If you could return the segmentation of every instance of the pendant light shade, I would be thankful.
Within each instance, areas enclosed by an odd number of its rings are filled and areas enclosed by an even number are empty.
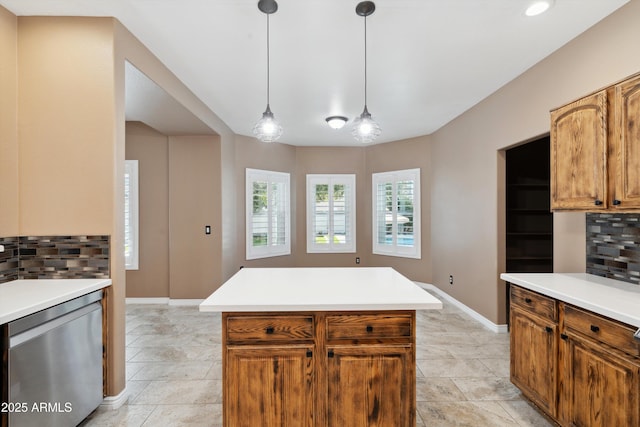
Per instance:
[[[356,7],[356,15],[364,17],[364,102],[364,109],[362,113],[354,122],[352,130],[352,134],[357,141],[364,143],[369,143],[373,141],[380,135],[381,131],[380,127],[373,119],[367,108],[367,33],[366,18],[375,11],[375,4],[370,1],[362,1]]]
[[[283,132],[281,125],[277,122],[270,108],[269,100],[270,96],[270,66],[269,19],[269,15],[275,13],[278,8],[277,2],[274,0],[260,0],[258,3],[258,7],[260,11],[266,14],[267,20],[267,105],[261,119],[256,124],[253,129],[253,133],[259,141],[270,143],[279,139]]]

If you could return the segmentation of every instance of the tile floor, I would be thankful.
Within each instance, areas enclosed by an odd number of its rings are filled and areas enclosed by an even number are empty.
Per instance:
[[[126,356],[127,364],[127,389],[130,395],[129,402],[118,410],[97,410],[80,426],[221,426],[221,351],[220,315],[212,313],[199,313],[197,307],[182,307],[158,305],[128,305],[126,310],[127,340]],[[447,427],[452,426],[490,427],[511,426],[554,426],[521,397],[520,392],[509,382],[509,334],[494,334],[450,303],[443,301],[444,309],[419,311],[417,315],[417,426]]]

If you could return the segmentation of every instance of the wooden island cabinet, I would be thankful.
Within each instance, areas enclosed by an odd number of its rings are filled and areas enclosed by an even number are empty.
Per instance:
[[[412,427],[416,424],[415,309],[441,309],[439,301],[391,268],[345,268],[299,269],[243,269],[200,305],[201,311],[222,311],[223,389],[223,418],[225,427],[322,427],[339,426]]]
[[[634,337],[640,323],[640,314],[637,309],[640,298],[640,291],[621,284],[621,289],[612,288],[610,293],[629,298],[619,302],[622,307],[610,306],[617,313],[625,313],[625,306],[632,310],[629,318],[636,326],[625,323],[565,301],[562,285],[556,287],[563,275],[545,274],[540,276],[552,283],[548,288],[532,286],[539,291],[559,295],[555,297],[512,284],[510,288],[511,320],[511,380],[533,403],[562,426],[591,427],[640,427],[640,341]],[[580,289],[575,285],[584,284],[587,288],[591,285],[597,286],[595,294],[609,291],[603,284],[617,281],[601,278],[593,279],[586,275],[565,275],[569,290]],[[602,304],[594,303],[599,297],[588,296],[582,299],[578,294],[576,300],[606,312],[608,303],[616,299],[610,297],[603,299]],[[504,280],[525,279],[521,284],[529,285],[537,280],[535,275],[517,274],[502,274]],[[586,278],[583,284],[575,280],[576,276]]]

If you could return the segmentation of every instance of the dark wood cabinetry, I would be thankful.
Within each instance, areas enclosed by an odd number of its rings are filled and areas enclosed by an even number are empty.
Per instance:
[[[511,284],[511,381],[535,404],[563,426],[580,427],[640,427],[640,344],[633,337],[635,329],[627,325],[574,306]]]
[[[250,426],[306,426],[311,427],[350,426],[415,427],[415,311],[377,311],[340,313],[326,312],[297,313],[223,313],[223,337],[224,423],[225,427]]]
[[[640,114],[640,75],[635,75],[621,82],[559,108],[551,112],[551,208],[555,210],[594,211],[637,211],[640,207],[640,124],[637,119]]]

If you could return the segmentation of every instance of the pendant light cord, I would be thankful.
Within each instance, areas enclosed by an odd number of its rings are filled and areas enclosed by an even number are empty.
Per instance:
[[[269,106],[270,100],[270,96],[269,98],[270,92],[270,38],[269,33],[270,35],[269,20],[269,15],[267,12],[267,38],[266,36],[267,44],[267,106]]]
[[[364,74],[364,97],[365,109],[367,105],[367,18],[365,15],[364,20]]]

